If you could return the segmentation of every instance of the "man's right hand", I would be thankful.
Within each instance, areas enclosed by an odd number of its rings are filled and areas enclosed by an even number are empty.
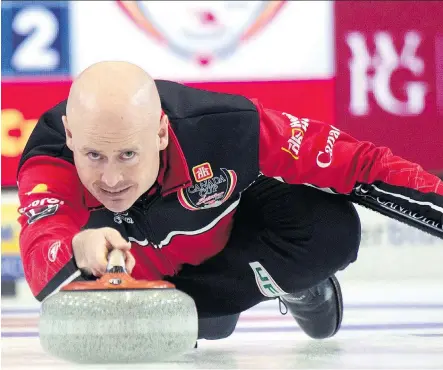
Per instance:
[[[126,268],[127,271],[130,275],[135,265],[135,260],[130,251],[131,247],[131,243],[126,241],[117,230],[105,226],[104,228],[85,230],[75,235],[72,241],[73,252],[77,267],[97,277],[101,277],[105,273],[108,262],[108,253],[113,249],[119,249],[124,251]]]

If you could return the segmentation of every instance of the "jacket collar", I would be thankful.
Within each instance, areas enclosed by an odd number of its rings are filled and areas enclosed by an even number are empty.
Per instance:
[[[161,152],[161,164],[159,174],[157,178],[157,182],[161,188],[160,193],[165,196],[186,187],[190,186],[192,183],[189,173],[189,169],[183,152],[177,138],[171,126],[168,124],[168,130],[169,142],[167,148]]]

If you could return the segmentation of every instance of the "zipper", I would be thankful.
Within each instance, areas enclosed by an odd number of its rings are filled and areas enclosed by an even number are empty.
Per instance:
[[[150,246],[153,250],[160,262],[164,264],[165,263],[169,264],[170,268],[172,271],[172,275],[174,275],[178,272],[170,260],[163,254],[161,250],[156,247],[152,246],[151,236],[153,236],[153,230],[150,223],[149,224],[148,218],[149,210],[157,200],[161,197],[160,188],[158,188],[154,194],[148,197],[142,197],[142,203],[143,215],[146,217],[145,224],[147,234],[147,238],[149,242],[148,246]]]
[[[158,188],[154,194],[148,197],[146,197],[142,198],[142,203],[143,215],[144,215],[146,219],[145,221],[145,225],[147,233],[147,238],[149,242],[152,235],[153,237],[153,230],[148,220],[149,210],[153,205],[160,197],[160,189]]]

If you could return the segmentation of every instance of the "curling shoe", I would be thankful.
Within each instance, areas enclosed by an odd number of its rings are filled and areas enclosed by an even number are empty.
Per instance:
[[[324,339],[334,336],[340,328],[343,315],[343,300],[340,286],[338,281],[335,276],[331,277],[311,288],[299,293],[293,294],[288,294],[280,297],[280,302],[287,308],[303,331],[310,337],[316,339]],[[287,311],[281,313],[286,315]]]

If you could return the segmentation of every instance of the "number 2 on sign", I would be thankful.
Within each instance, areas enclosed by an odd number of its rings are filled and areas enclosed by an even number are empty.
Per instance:
[[[30,6],[19,11],[16,15],[12,23],[13,32],[26,37],[16,49],[12,57],[11,63],[15,69],[23,71],[41,69],[48,70],[55,69],[59,66],[60,60],[59,52],[51,47],[59,32],[59,26],[57,18],[51,11],[44,7],[38,6]]]

